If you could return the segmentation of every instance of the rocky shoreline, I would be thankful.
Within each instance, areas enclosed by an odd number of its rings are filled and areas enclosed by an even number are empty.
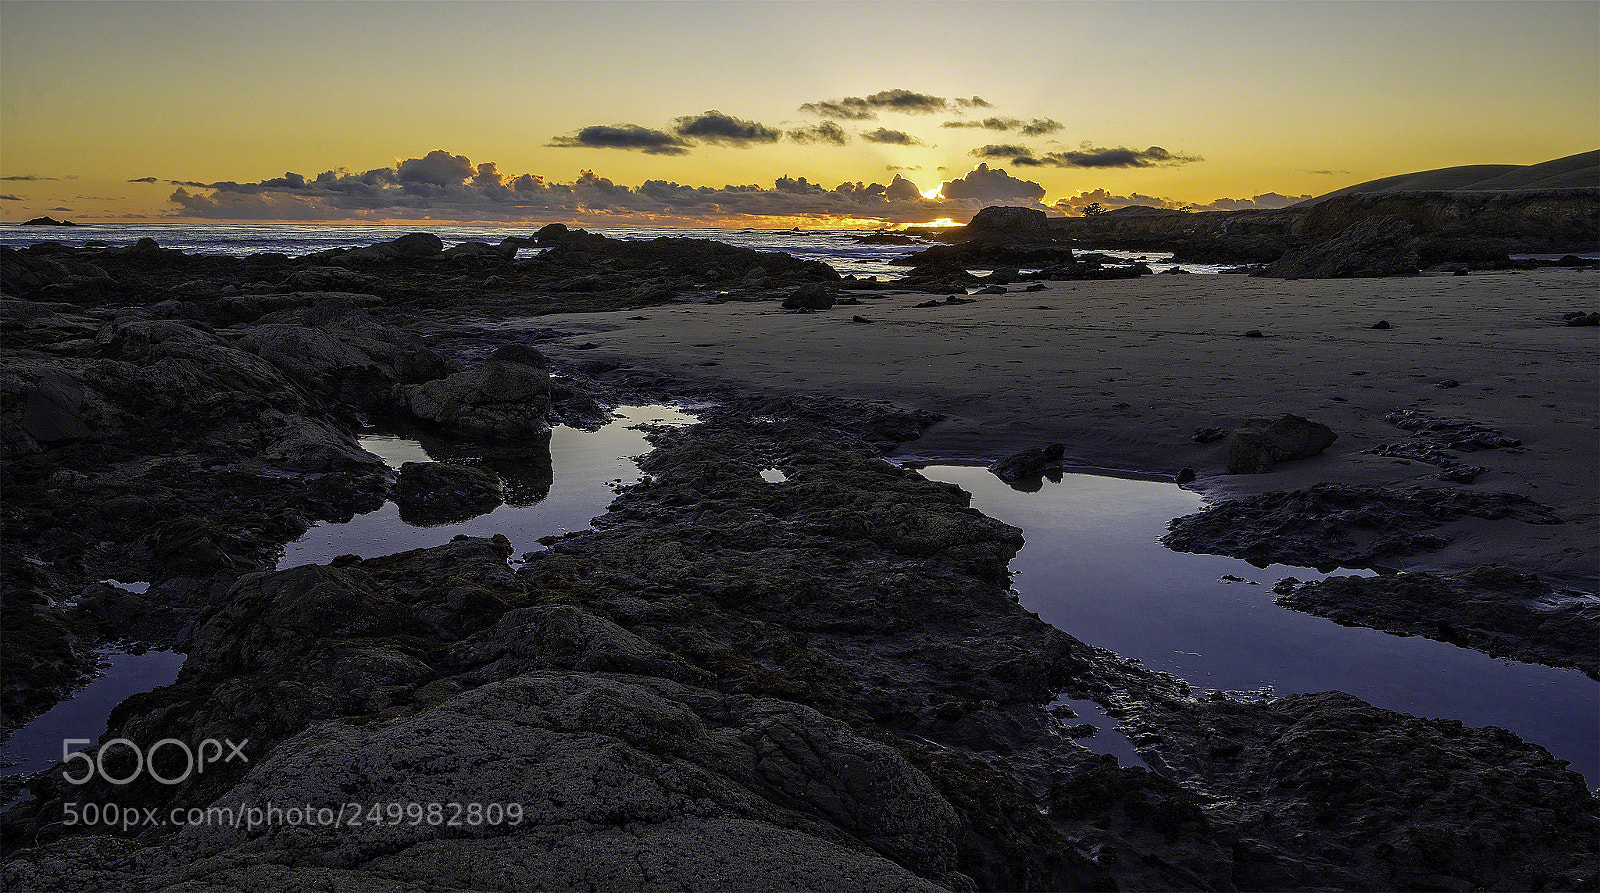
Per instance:
[[[179,648],[189,656],[178,682],[122,703],[104,740],[250,739],[248,758],[183,784],[69,785],[59,767],[28,780],[32,800],[3,814],[6,889],[459,889],[732,887],[921,889],[1592,889],[1600,806],[1577,773],[1509,733],[1383,711],[1338,692],[1261,701],[1195,699],[1184,684],[1056,631],[1014,602],[1007,569],[1021,532],[970,509],[966,494],[881,460],[884,451],[918,436],[941,416],[889,403],[708,389],[609,361],[547,360],[529,327],[503,332],[474,320],[694,300],[776,300],[805,285],[841,286],[825,267],[685,239],[626,244],[557,229],[538,235],[552,250],[525,262],[496,245],[450,253],[421,238],[309,258],[200,259],[156,248],[4,251],[5,564],[5,722],[13,728],[64,695],[91,669],[95,644],[124,637]],[[273,572],[276,551],[318,519],[343,519],[381,504],[398,482],[353,436],[375,418],[536,455],[551,422],[595,426],[622,397],[718,396],[694,428],[657,432],[643,474],[591,529],[554,539],[514,571],[506,559],[534,544],[472,538],[413,552]],[[1173,533],[1195,548],[1282,560],[1280,553],[1347,564],[1418,553],[1453,515],[1558,520],[1527,498],[1456,490],[1392,491],[1331,484],[1217,505]],[[162,812],[278,802],[333,808],[347,802],[519,803],[517,824],[235,828],[218,822],[110,833],[60,824],[67,802],[100,801]],[[1062,692],[1111,707],[1157,772],[1119,766],[1077,742],[1051,702]],[[434,511],[482,505],[494,482],[445,470],[413,471]],[[100,581],[150,581],[142,596]],[[1413,632],[1401,618],[1359,621]]]

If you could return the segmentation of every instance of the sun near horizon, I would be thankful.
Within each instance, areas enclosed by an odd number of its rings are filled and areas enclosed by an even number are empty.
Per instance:
[[[0,16],[0,221],[48,215],[88,222],[384,222],[517,223],[560,218],[593,225],[859,228],[965,218],[984,204],[1019,204],[1071,215],[1090,204],[1206,209],[1278,207],[1378,177],[1470,164],[1535,164],[1600,145],[1600,79],[1595,79],[1600,3],[1254,4],[953,3],[949,4],[293,4],[49,3],[3,0]]]

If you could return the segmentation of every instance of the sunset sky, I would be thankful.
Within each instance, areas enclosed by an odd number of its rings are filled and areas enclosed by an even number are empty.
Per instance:
[[[1469,163],[1536,163],[1600,146],[1600,3],[595,3],[37,3],[0,1],[0,221],[46,214],[80,220],[428,220],[767,225],[927,221],[999,202],[1071,209],[1090,201],[1228,207],[1276,205],[1377,177]]]

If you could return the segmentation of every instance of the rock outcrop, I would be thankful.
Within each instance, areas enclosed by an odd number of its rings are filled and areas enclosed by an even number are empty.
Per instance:
[[[1279,604],[1351,625],[1359,625],[1402,635],[1419,635],[1468,647],[1499,657],[1557,666],[1575,667],[1600,680],[1600,602],[1588,594],[1560,591],[1533,575],[1498,566],[1482,566],[1455,574],[1411,573],[1371,577],[1340,576],[1307,583],[1288,581],[1277,588]]]
[[[1320,453],[1337,439],[1337,435],[1325,425],[1287,413],[1275,420],[1257,419],[1242,424],[1230,434],[1226,443],[1228,471],[1235,474],[1255,474],[1267,472],[1276,463],[1312,457]]]
[[[1361,220],[1327,239],[1291,251],[1256,273],[1263,277],[1316,279],[1395,276],[1416,273],[1421,263],[1411,225],[1399,216],[1385,215]]]

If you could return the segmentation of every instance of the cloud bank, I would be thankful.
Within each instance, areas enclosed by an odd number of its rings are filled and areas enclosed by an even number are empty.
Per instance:
[[[747,225],[765,218],[849,225],[926,222],[943,216],[961,219],[989,204],[1016,204],[1043,208],[1044,187],[981,164],[963,176],[944,182],[936,198],[925,198],[915,182],[897,173],[888,183],[844,182],[830,188],[802,177],[778,177],[770,187],[755,185],[693,186],[653,179],[631,188],[584,169],[572,183],[554,183],[539,174],[503,174],[493,162],[476,163],[441,149],[397,162],[395,167],[358,172],[334,169],[310,177],[294,173],[253,183],[168,181],[177,187],[170,197],[177,216],[217,220],[472,220],[535,223],[554,219],[591,225]]]

